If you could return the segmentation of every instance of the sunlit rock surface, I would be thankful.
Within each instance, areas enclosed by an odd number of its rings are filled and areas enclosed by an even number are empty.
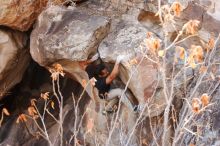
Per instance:
[[[48,0],[36,0],[32,1],[28,0],[0,0],[0,25],[4,25],[21,31],[27,31],[32,25],[36,19],[43,9],[47,6],[48,2]],[[64,1],[62,0],[52,0],[50,4],[60,4]]]

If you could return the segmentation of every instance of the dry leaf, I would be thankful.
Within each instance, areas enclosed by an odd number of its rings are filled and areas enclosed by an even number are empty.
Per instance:
[[[26,115],[22,114],[20,115],[22,120],[22,121],[27,122],[27,120]]]
[[[178,2],[174,2],[171,7],[171,9],[174,13],[175,16],[180,16],[180,13],[183,9],[182,5]]]
[[[185,24],[184,24],[183,28],[186,32],[188,34],[192,34],[192,35],[196,33],[198,31],[198,27],[200,22],[197,20],[190,20]]]
[[[49,92],[44,92],[46,93],[41,93],[41,98],[43,98],[45,100],[49,99]]]
[[[52,102],[51,100],[51,106],[54,110],[55,109],[54,104],[53,100]]]
[[[159,50],[158,52],[158,56],[161,57],[165,56],[164,55],[164,50]]]
[[[215,45],[215,41],[213,37],[211,37],[208,42],[207,45],[206,49],[208,53],[211,49],[213,49]]]
[[[55,68],[56,72],[62,73],[63,71],[63,67],[59,64],[57,63],[52,66]]]
[[[20,121],[23,122],[27,122],[27,118],[26,118],[25,114],[20,114],[16,121],[17,125]]]
[[[149,38],[152,37],[153,33],[151,32],[147,32],[147,36],[145,37]]]
[[[153,48],[156,50],[158,50],[160,46],[160,40],[159,39],[155,39],[153,42]]]
[[[199,70],[200,73],[204,73],[207,72],[207,67],[205,66],[201,66]]]
[[[177,48],[176,46],[176,51],[177,51],[180,59],[184,60],[185,58],[185,49],[182,47],[178,46]]]
[[[87,83],[88,82],[84,79],[82,79],[82,83],[81,83],[84,89],[85,87],[86,89]]]
[[[29,115],[33,117],[34,116],[38,113],[37,112],[33,106],[29,106],[31,107],[28,107],[28,111]]]
[[[197,62],[202,62],[203,60],[203,50],[201,46],[192,45],[190,49],[191,50],[191,54],[189,55],[192,55]]]
[[[196,61],[198,62],[202,62],[203,60],[203,50],[201,46],[197,46],[196,51]]]
[[[146,40],[147,46],[151,52],[156,53],[157,51],[160,47],[160,40],[156,38],[150,38]]]
[[[200,112],[200,106],[199,102],[197,98],[194,98],[192,101],[192,106],[193,112],[198,113]]]
[[[9,116],[10,114],[6,108],[3,108],[2,111],[5,115]]]
[[[51,73],[51,75],[52,79],[56,81],[58,79],[59,75],[64,76],[65,75],[63,71],[63,68],[60,64],[56,63],[57,64],[53,64],[51,69],[50,67],[49,70]]]
[[[191,68],[192,66],[193,70],[196,66],[193,56],[189,56],[187,60]]]
[[[189,65],[193,68],[197,67],[196,66],[195,61],[200,62],[204,61],[203,60],[203,50],[201,46],[192,45],[190,49],[190,53],[187,62],[188,60]]]
[[[207,106],[209,103],[210,98],[207,94],[203,94],[201,97],[201,101],[203,106]]]

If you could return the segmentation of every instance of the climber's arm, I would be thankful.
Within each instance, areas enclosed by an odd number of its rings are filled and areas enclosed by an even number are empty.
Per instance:
[[[116,62],[114,66],[114,67],[111,73],[110,72],[110,76],[109,74],[108,77],[106,79],[106,84],[108,84],[112,83],[112,82],[117,76],[119,72],[119,62],[118,65]]]
[[[119,65],[122,60],[124,57],[125,56],[122,55],[118,56],[115,64],[111,73],[109,73],[111,74],[107,76],[106,80],[106,84],[108,84],[112,83],[112,82],[117,76],[119,72]]]

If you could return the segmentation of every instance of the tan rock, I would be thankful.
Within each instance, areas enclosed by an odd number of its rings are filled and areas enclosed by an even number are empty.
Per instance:
[[[36,61],[41,65],[47,65],[56,61],[59,60],[82,61],[87,59],[90,54],[96,52],[96,49],[100,42],[106,35],[109,29],[109,19],[105,17],[101,16],[90,16],[85,13],[81,13],[80,11],[68,9],[56,6],[52,6],[42,12],[38,19],[36,26],[31,35],[31,46],[30,51],[33,58]]]
[[[25,49],[25,46],[27,42],[27,38],[25,34],[22,33],[17,31],[5,30],[1,29],[0,32],[0,100],[8,91],[8,90],[21,81],[23,74],[29,63],[30,57],[28,50],[29,49]]]
[[[84,12],[79,11],[76,9],[68,9],[56,6],[52,6],[42,12],[38,19],[36,26],[31,35],[30,50],[32,57],[36,62],[45,67],[53,63],[58,62],[62,65],[66,73],[71,77],[75,79],[81,84],[83,79],[88,79],[87,73],[81,69],[77,61],[82,61],[87,60],[88,56],[97,51],[97,47],[101,41],[107,34],[110,26],[110,22],[108,18],[103,16],[91,16]]]
[[[124,84],[128,83],[128,87],[141,105],[145,104],[150,98],[149,104],[151,105],[151,113],[145,112],[147,115],[154,116],[158,115],[164,110],[165,104],[165,99],[160,89],[154,96],[153,94],[156,89],[156,85],[158,81],[158,73],[157,66],[153,63],[146,59],[142,59],[144,53],[141,53],[141,50],[144,46],[144,41],[146,37],[146,33],[150,31],[154,32],[159,34],[160,29],[152,26],[152,30],[148,29],[147,25],[149,26],[154,23],[155,19],[151,19],[152,16],[146,13],[146,17],[150,18],[144,18],[136,17],[140,15],[138,14],[144,15],[142,11],[141,12],[137,11],[134,11],[128,15],[124,15],[122,20],[118,22],[115,26],[112,26],[112,33],[107,36],[103,41],[98,48],[102,59],[106,62],[114,62],[119,55],[124,55],[128,57],[130,61],[124,60],[120,68],[120,77]],[[128,63],[132,64],[132,60],[138,62],[132,65],[128,65]],[[141,25],[138,21],[137,18],[141,19],[141,22],[145,25]]]
[[[21,31],[27,31],[32,25],[36,19],[43,9],[47,6],[48,2],[48,0],[32,0],[34,1],[26,0],[0,0],[0,25],[4,25]],[[62,0],[52,0],[52,3],[55,4],[60,4],[64,1]]]

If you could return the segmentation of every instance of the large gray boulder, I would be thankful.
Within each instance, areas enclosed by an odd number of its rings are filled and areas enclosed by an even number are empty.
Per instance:
[[[110,21],[107,17],[101,16],[91,16],[84,12],[77,11],[77,9],[69,9],[61,7],[56,6],[52,6],[42,12],[38,19],[35,27],[31,34],[30,47],[31,45],[30,51],[33,59],[42,66],[46,67],[54,63],[60,63],[63,67],[65,72],[80,83],[82,83],[83,78],[88,81],[88,76],[85,71],[80,68],[78,61],[84,61],[88,59],[88,56],[97,52],[97,48],[102,39],[106,36],[109,30],[110,25]],[[91,90],[89,89],[88,93],[92,96]]]
[[[52,6],[42,12],[38,19],[35,27],[31,35],[31,47],[30,51],[33,58],[36,61],[41,65],[47,65],[54,62],[58,60],[81,61],[86,60],[90,54],[96,52],[96,49],[100,42],[107,34],[109,29],[110,23],[109,19],[105,17],[95,16],[90,16],[86,13],[82,13],[76,10],[68,9],[56,6]]]

